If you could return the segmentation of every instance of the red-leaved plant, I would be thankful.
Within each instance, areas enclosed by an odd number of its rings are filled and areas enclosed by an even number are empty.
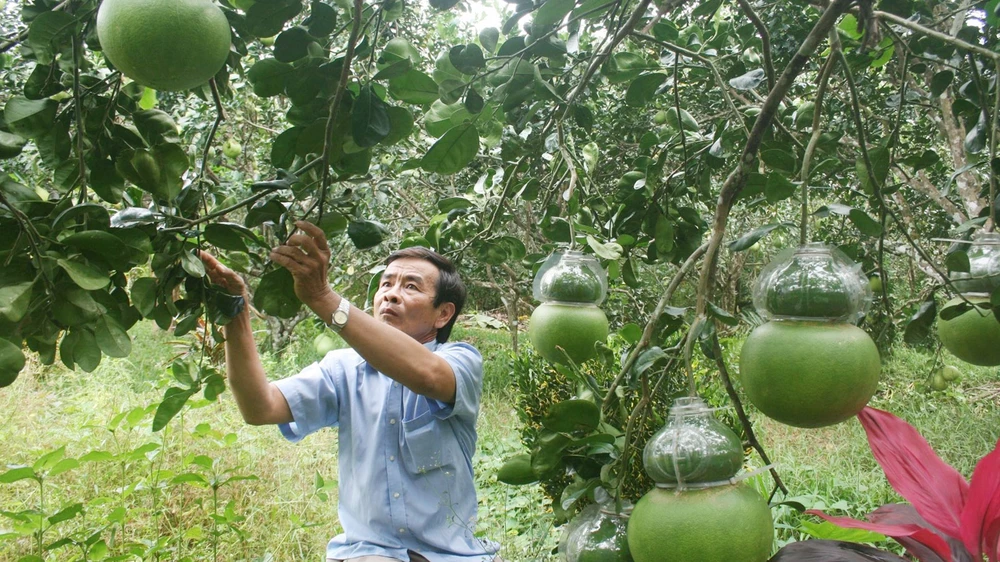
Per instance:
[[[857,415],[866,432],[873,455],[884,471],[890,484],[910,504],[886,504],[867,515],[868,521],[832,516],[816,510],[806,511],[842,527],[870,530],[891,537],[901,544],[911,556],[923,562],[1000,562],[1000,443],[976,465],[970,483],[953,468],[942,461],[916,429],[901,419],[885,411],[867,407]]]

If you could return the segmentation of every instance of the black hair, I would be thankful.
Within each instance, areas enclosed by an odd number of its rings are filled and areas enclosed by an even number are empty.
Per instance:
[[[466,288],[453,263],[447,258],[428,248],[418,246],[414,246],[395,251],[384,260],[387,265],[398,259],[413,258],[427,261],[434,265],[439,273],[433,305],[436,308],[449,301],[455,308],[454,313],[446,325],[437,331],[436,339],[439,344],[447,341],[466,300],[467,294]]]

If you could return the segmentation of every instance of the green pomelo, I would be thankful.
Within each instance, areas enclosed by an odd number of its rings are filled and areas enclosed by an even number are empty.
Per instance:
[[[542,291],[543,296],[553,301],[577,303],[595,303],[600,299],[602,289],[600,281],[593,276],[579,270],[568,270],[562,272],[547,282]]]
[[[19,372],[25,367],[25,358],[21,348],[8,340],[0,338],[0,389],[10,385],[17,379]]]
[[[1000,366],[1000,324],[990,309],[978,307],[955,318],[948,320],[940,319],[938,326],[938,335],[945,348],[958,358],[970,364],[982,366]],[[988,298],[977,297],[966,299],[973,304],[988,302]],[[963,300],[956,298],[946,303],[944,308],[960,304]]]
[[[626,528],[622,520],[606,517],[600,521],[598,525],[585,536],[578,536],[574,533],[574,538],[581,541],[576,557],[575,562],[633,562],[633,558],[630,553],[627,538]]]
[[[581,306],[550,303],[544,303],[536,308],[532,314],[528,328],[529,338],[535,348],[546,360],[556,363],[566,363],[566,355],[576,363],[580,363],[592,357],[596,352],[594,345],[599,341],[604,342],[607,338],[609,329],[607,319],[603,311],[596,306]]]
[[[330,335],[322,331],[313,341],[315,351],[322,356],[324,356],[328,353],[338,348],[337,341]]]
[[[957,368],[951,365],[948,365],[941,368],[940,372],[942,376],[945,380],[950,382],[955,381],[959,379],[961,375],[961,371]]]
[[[223,154],[227,157],[233,159],[238,157],[242,152],[242,147],[240,143],[234,139],[230,138],[225,141],[222,148]]]
[[[768,504],[760,494],[746,484],[741,483],[698,490],[679,491],[655,488],[640,499],[629,518],[627,537],[631,554],[636,562],[764,562],[769,558],[774,537],[773,522]]]
[[[769,288],[767,295],[767,303],[768,309],[773,315],[800,318],[838,318],[843,317],[850,313],[852,304],[851,297],[846,291],[820,286],[812,281],[808,275],[809,272],[802,271],[796,283],[792,283],[789,279],[784,279],[782,286]]]
[[[99,8],[97,18],[97,32],[104,54],[122,73],[143,85],[159,90],[185,90],[204,84],[222,68],[229,54],[231,41],[230,26],[222,10],[210,0],[104,0]]]
[[[529,484],[539,481],[532,468],[531,457],[529,454],[519,454],[507,460],[497,473],[497,479],[502,482],[512,485],[522,485]]]
[[[821,427],[841,422],[857,414],[867,403],[876,390],[880,371],[880,358],[875,344],[865,332],[852,324],[786,321],[764,323],[753,331],[743,345],[740,360],[740,376],[749,400],[768,417],[789,425],[806,428]]]

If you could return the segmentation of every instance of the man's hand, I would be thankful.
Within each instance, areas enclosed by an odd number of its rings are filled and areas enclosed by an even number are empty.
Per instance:
[[[240,276],[236,272],[220,263],[215,257],[204,251],[199,251],[199,257],[204,264],[207,275],[212,283],[221,287],[227,292],[232,295],[239,295],[247,297],[247,289],[245,284]]]
[[[271,251],[269,259],[289,270],[293,275],[295,293],[303,303],[315,310],[315,306],[332,295],[328,280],[328,271],[331,254],[325,235],[320,228],[306,221],[298,221],[294,224],[302,231],[290,237],[287,242]]]

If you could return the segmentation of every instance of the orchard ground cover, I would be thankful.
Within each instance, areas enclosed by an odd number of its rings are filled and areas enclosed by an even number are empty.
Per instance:
[[[31,365],[31,372],[0,396],[0,407],[8,421],[0,427],[0,463],[32,465],[39,457],[65,447],[65,457],[80,463],[45,482],[43,498],[32,479],[0,484],[0,511],[9,514],[42,508],[48,516],[79,503],[83,512],[45,531],[44,545],[69,537],[81,543],[97,532],[111,554],[136,553],[135,560],[314,560],[338,525],[336,515],[335,433],[326,431],[297,446],[286,443],[273,428],[244,426],[228,392],[218,402],[183,410],[161,433],[150,432],[152,408],[161,398],[171,358],[188,344],[144,322],[135,336],[136,349],[130,358],[106,361],[92,374]],[[805,430],[784,426],[753,412],[756,430],[793,495],[771,510],[777,522],[777,545],[814,536],[878,540],[859,531],[842,531],[794,510],[802,507],[858,517],[884,503],[898,500],[870,454],[861,426],[854,420],[829,428]],[[552,560],[561,529],[554,521],[548,501],[538,486],[509,486],[496,481],[496,472],[506,458],[522,449],[511,376],[509,333],[468,323],[456,330],[456,337],[475,343],[487,359],[479,449],[475,461],[481,508],[478,534],[503,542],[503,555],[511,561]],[[929,391],[928,376],[932,355],[900,345],[884,365],[882,384],[871,405],[892,411],[917,426],[946,461],[968,476],[975,461],[992,448],[1000,422],[1000,390],[994,369],[962,367],[963,375],[943,392]],[[311,344],[318,328],[304,321],[283,356],[265,355],[269,373],[291,373],[318,357]],[[4,516],[0,525],[0,560],[16,560],[35,551],[31,537],[16,538],[16,520]],[[81,548],[68,544],[47,554],[46,561],[80,558]],[[726,340],[726,355],[738,353],[741,338]],[[770,491],[770,480],[752,480],[764,494]],[[217,501],[209,483],[219,481]],[[117,413],[127,413],[115,425]]]

